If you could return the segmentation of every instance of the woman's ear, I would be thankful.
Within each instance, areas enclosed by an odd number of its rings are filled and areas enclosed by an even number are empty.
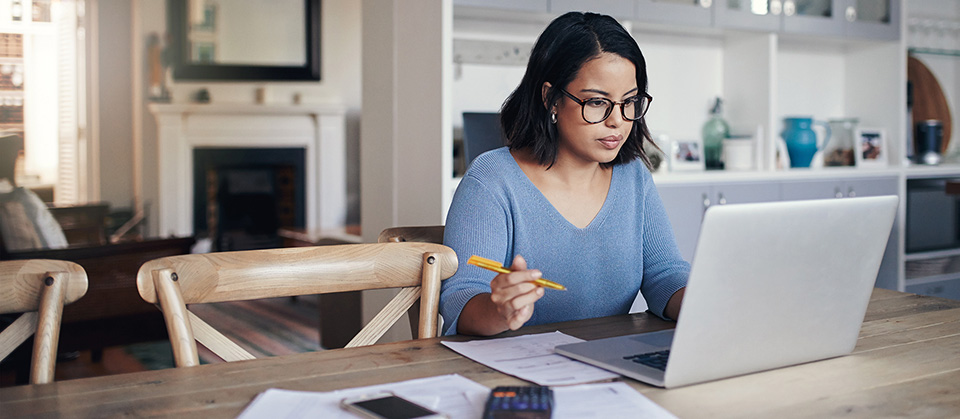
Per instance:
[[[552,110],[550,105],[547,102],[548,94],[550,90],[552,87],[551,83],[547,82],[544,82],[542,86],[541,92],[542,100],[544,106],[548,111]]]

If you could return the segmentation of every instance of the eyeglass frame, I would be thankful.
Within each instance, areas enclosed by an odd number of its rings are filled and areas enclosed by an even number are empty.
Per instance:
[[[634,119],[628,118],[625,113],[625,108],[626,100],[618,102],[607,98],[598,97],[582,100],[567,91],[563,88],[558,88],[563,94],[581,106],[581,116],[583,120],[589,124],[595,124],[602,123],[612,115],[613,109],[616,105],[620,105],[621,111],[621,115],[623,119],[632,122],[637,121],[643,118],[649,109],[654,97],[645,92],[642,92],[629,98],[637,97],[641,97],[640,102],[645,98],[648,102],[642,113]],[[585,104],[592,100],[599,100],[607,102],[610,106],[607,107],[607,111],[605,115],[601,120],[594,122],[588,120],[585,116]]]

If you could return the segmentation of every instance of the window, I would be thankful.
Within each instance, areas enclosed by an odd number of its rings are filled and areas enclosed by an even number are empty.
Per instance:
[[[85,125],[83,115],[83,59],[82,0],[0,0],[0,131],[5,134],[19,134],[23,139],[23,154],[19,159],[14,180],[17,185],[31,187],[52,187],[56,203],[74,203],[81,200],[81,178],[85,140],[81,134]]]

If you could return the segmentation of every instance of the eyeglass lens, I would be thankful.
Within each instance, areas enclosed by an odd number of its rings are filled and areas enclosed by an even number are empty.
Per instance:
[[[615,105],[612,101],[601,98],[587,99],[583,104],[583,118],[590,123],[598,123],[604,121],[612,112]],[[627,120],[637,120],[645,114],[650,102],[646,97],[636,96],[625,101],[619,105],[623,118]]]

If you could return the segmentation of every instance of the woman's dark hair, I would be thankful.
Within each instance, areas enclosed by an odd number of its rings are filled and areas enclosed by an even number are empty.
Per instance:
[[[501,110],[501,124],[511,151],[530,147],[540,164],[551,166],[556,162],[559,140],[556,125],[550,122],[549,112],[544,103],[556,103],[563,97],[558,88],[565,88],[576,76],[583,64],[605,52],[613,53],[635,64],[638,92],[646,92],[648,83],[645,62],[637,43],[625,29],[612,17],[593,13],[569,12],[553,20],[539,37],[533,48],[525,73],[519,86],[506,100]],[[628,162],[639,157],[650,167],[650,162],[643,150],[643,141],[652,141],[644,117],[635,122],[618,155],[613,161],[601,164],[606,167]],[[543,82],[548,82],[553,86],[549,89],[545,102],[542,93]]]

